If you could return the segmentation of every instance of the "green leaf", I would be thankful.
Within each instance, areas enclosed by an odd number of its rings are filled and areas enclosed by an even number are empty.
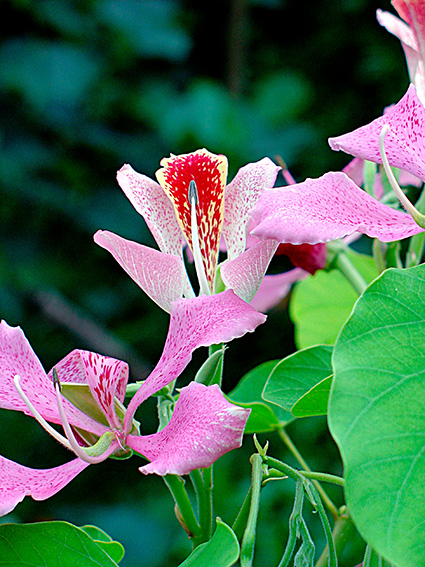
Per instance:
[[[287,411],[291,411],[294,405],[301,398],[315,386],[326,378],[332,374],[331,358],[332,352],[332,346],[319,345],[299,351],[280,361],[272,371],[264,389],[263,398],[268,401],[278,405]]]
[[[231,528],[217,518],[217,527],[211,539],[207,542],[197,547],[184,562],[180,564],[180,567],[211,567],[212,564],[215,567],[230,567],[238,561],[240,548],[237,538]]]
[[[265,402],[262,397],[262,392],[265,384],[271,372],[278,362],[277,360],[273,360],[264,363],[251,370],[240,381],[237,387],[228,395],[228,399],[232,402],[243,407],[250,408],[251,412],[244,433],[249,434],[272,431],[283,426],[293,419],[289,412],[277,407],[276,405]]]
[[[329,376],[317,384],[302,396],[294,405],[291,410],[291,413],[296,417],[304,417],[326,415],[327,413],[329,395],[331,387],[333,376]]]
[[[425,416],[425,264],[405,270],[389,269],[369,286],[357,303],[352,315],[344,327],[335,346],[333,362],[335,375],[329,406],[330,429],[340,449],[345,467],[346,497],[351,516],[363,537],[381,555],[399,567],[419,567],[425,565],[425,540],[423,536],[423,527],[425,523]]]
[[[290,314],[295,326],[295,338],[298,348],[304,348],[318,344],[334,344],[339,331],[349,315],[355,302],[358,298],[358,294],[344,276],[337,270],[326,271],[318,270],[316,274],[298,283],[295,288],[290,302]],[[368,284],[379,274],[373,260],[370,256],[359,254],[349,250],[348,257],[364,278]]]
[[[118,565],[101,546],[106,545],[106,541],[100,545],[89,536],[86,531],[66,522],[56,521],[28,524],[6,524],[0,525],[0,564],[9,567],[20,567],[24,565],[31,567],[73,567],[80,565],[98,567],[112,567]]]
[[[80,528],[89,535],[117,564],[123,559],[125,552],[124,548],[120,542],[113,541],[112,537],[96,526],[87,525]]]

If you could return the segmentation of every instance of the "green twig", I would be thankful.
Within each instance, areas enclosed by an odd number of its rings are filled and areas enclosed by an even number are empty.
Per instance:
[[[202,543],[201,533],[201,529],[196,519],[192,506],[185,488],[183,479],[181,477],[174,475],[166,475],[163,478],[174,499],[176,506],[176,516],[182,526],[193,543],[194,547]]]
[[[288,448],[292,454],[307,474],[313,474],[310,468],[296,447],[287,433],[284,428],[280,428],[278,431],[279,436]],[[318,481],[320,479],[314,479],[313,482],[319,492],[321,497],[323,501],[335,520],[338,518],[338,512],[337,508]]]
[[[241,567],[251,567],[253,559],[255,542],[256,528],[259,509],[261,486],[263,475],[263,471],[262,466],[263,460],[260,454],[257,453],[251,456],[252,468],[252,487],[250,509],[246,528],[243,537],[241,547],[240,563]]]
[[[197,496],[199,512],[199,520],[201,531],[201,536],[203,541],[207,541],[211,538],[212,528],[212,479],[210,469],[204,469],[204,473],[203,475],[199,469],[196,469],[190,473],[191,479]]]

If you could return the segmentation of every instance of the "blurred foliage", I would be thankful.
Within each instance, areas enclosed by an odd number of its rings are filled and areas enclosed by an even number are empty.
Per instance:
[[[140,242],[153,243],[144,223],[115,183],[115,173],[125,161],[152,177],[162,157],[204,147],[229,156],[231,178],[242,165],[266,156],[282,155],[297,180],[343,167],[348,157],[329,150],[326,137],[343,133],[376,117],[383,107],[400,99],[408,83],[399,43],[376,23],[375,8],[391,9],[388,1],[356,0],[297,2],[293,0],[218,0],[213,3],[188,0],[11,0],[0,3],[0,14],[5,26],[0,47],[0,192],[0,313],[12,325],[21,325],[46,369],[74,348],[87,348],[129,360],[133,379],[144,378],[160,356],[169,318],[150,302],[107,253],[94,245],[92,235],[99,227]],[[141,478],[134,460],[92,466],[56,497],[42,504],[26,499],[11,517],[24,521],[45,518],[65,519],[79,524],[96,522],[128,549],[122,567],[178,564],[190,548],[173,515],[173,506],[159,478]],[[264,328],[232,345],[226,356],[224,389],[228,391],[256,364],[285,356],[296,348],[285,303],[271,312]],[[30,418],[1,411],[2,454],[31,466],[52,466],[64,461],[65,455]],[[267,540],[258,546],[258,565],[272,565],[281,550],[291,503],[290,486],[280,482],[280,489],[266,487],[258,532]],[[248,440],[244,461],[241,454],[226,456],[216,467],[227,472],[216,479],[220,515],[230,524],[249,481],[249,455],[253,447]],[[313,467],[337,473],[339,458],[322,419],[297,421],[288,428],[300,440]],[[144,404],[143,430],[154,430],[155,405]],[[186,376],[193,377],[205,354],[198,352]],[[285,457],[283,446],[272,437],[276,457]]]

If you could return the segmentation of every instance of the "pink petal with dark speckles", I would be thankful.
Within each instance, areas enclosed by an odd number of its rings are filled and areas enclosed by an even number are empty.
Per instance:
[[[228,402],[224,397],[218,385],[208,386],[193,382],[186,387],[182,389],[170,422],[164,429],[155,434],[143,437],[137,436],[127,436],[127,443],[130,447],[147,457],[151,462],[138,470],[145,474],[153,473],[160,475],[173,474],[182,475],[189,474],[193,469],[208,467],[221,456],[231,450],[241,446],[243,433],[250,411]]]

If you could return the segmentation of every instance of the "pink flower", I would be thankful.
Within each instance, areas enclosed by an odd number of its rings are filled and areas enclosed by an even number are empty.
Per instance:
[[[191,153],[162,159],[160,168],[156,173],[159,183],[135,171],[128,165],[124,165],[117,175],[119,184],[137,211],[143,216],[157,243],[160,251],[127,240],[108,231],[98,231],[94,237],[95,242],[109,251],[129,275],[159,306],[168,311],[173,300],[183,297],[194,297],[195,295],[185,269],[182,252],[186,242],[193,255],[200,288],[200,294],[211,295],[225,287],[234,291],[237,296],[249,302],[256,293],[278,244],[274,241],[258,241],[246,251],[246,239],[250,220],[249,212],[260,196],[264,187],[273,187],[279,168],[267,158],[241,168],[232,182],[226,185],[227,171],[227,158],[222,155],[215,155],[203,149]],[[218,278],[218,256],[222,237],[225,242],[228,258],[220,267],[220,278]]]
[[[115,454],[122,454],[133,450],[152,461],[139,469],[145,473],[186,475],[195,468],[210,466],[219,456],[239,446],[249,411],[229,403],[222,394],[218,386],[206,386],[194,382],[182,389],[170,421],[166,427],[156,434],[141,437],[134,414],[138,406],[150,396],[177,378],[190,361],[194,350],[200,347],[229,341],[255,329],[266,318],[229,290],[211,298],[178,300],[171,305],[170,327],[162,355],[156,367],[136,392],[127,409],[123,406],[128,376],[128,367],[125,362],[82,350],[72,351],[47,374],[20,328],[9,327],[4,321],[0,325],[0,407],[23,412],[34,417],[61,443],[77,455],[76,459],[53,469],[34,470],[0,456],[0,515],[8,514],[27,494],[38,500],[50,497],[60,490],[90,464],[100,462]],[[63,425],[66,437],[58,433],[47,422]],[[57,374],[60,384],[54,379]]]
[[[424,73],[425,41],[425,7],[423,3],[416,0],[393,0],[392,3],[398,12],[403,21],[392,14],[381,10],[377,10],[377,16],[378,22],[399,39],[402,45],[405,54],[411,82],[416,86],[417,92],[420,99],[425,103],[425,77]]]
[[[262,239],[272,238],[293,244],[326,242],[359,232],[386,242],[398,240],[411,236],[423,230],[409,214],[383,204],[364,191],[343,172],[330,172],[317,179],[308,179],[302,183],[282,188],[266,189],[251,212],[254,225],[253,234]],[[350,133],[328,140],[334,150],[340,149],[362,159],[382,163],[380,140],[381,133],[386,131],[385,152],[390,164],[425,180],[425,121],[425,109],[416,94],[415,88],[412,84],[403,99],[382,116],[371,123]]]

